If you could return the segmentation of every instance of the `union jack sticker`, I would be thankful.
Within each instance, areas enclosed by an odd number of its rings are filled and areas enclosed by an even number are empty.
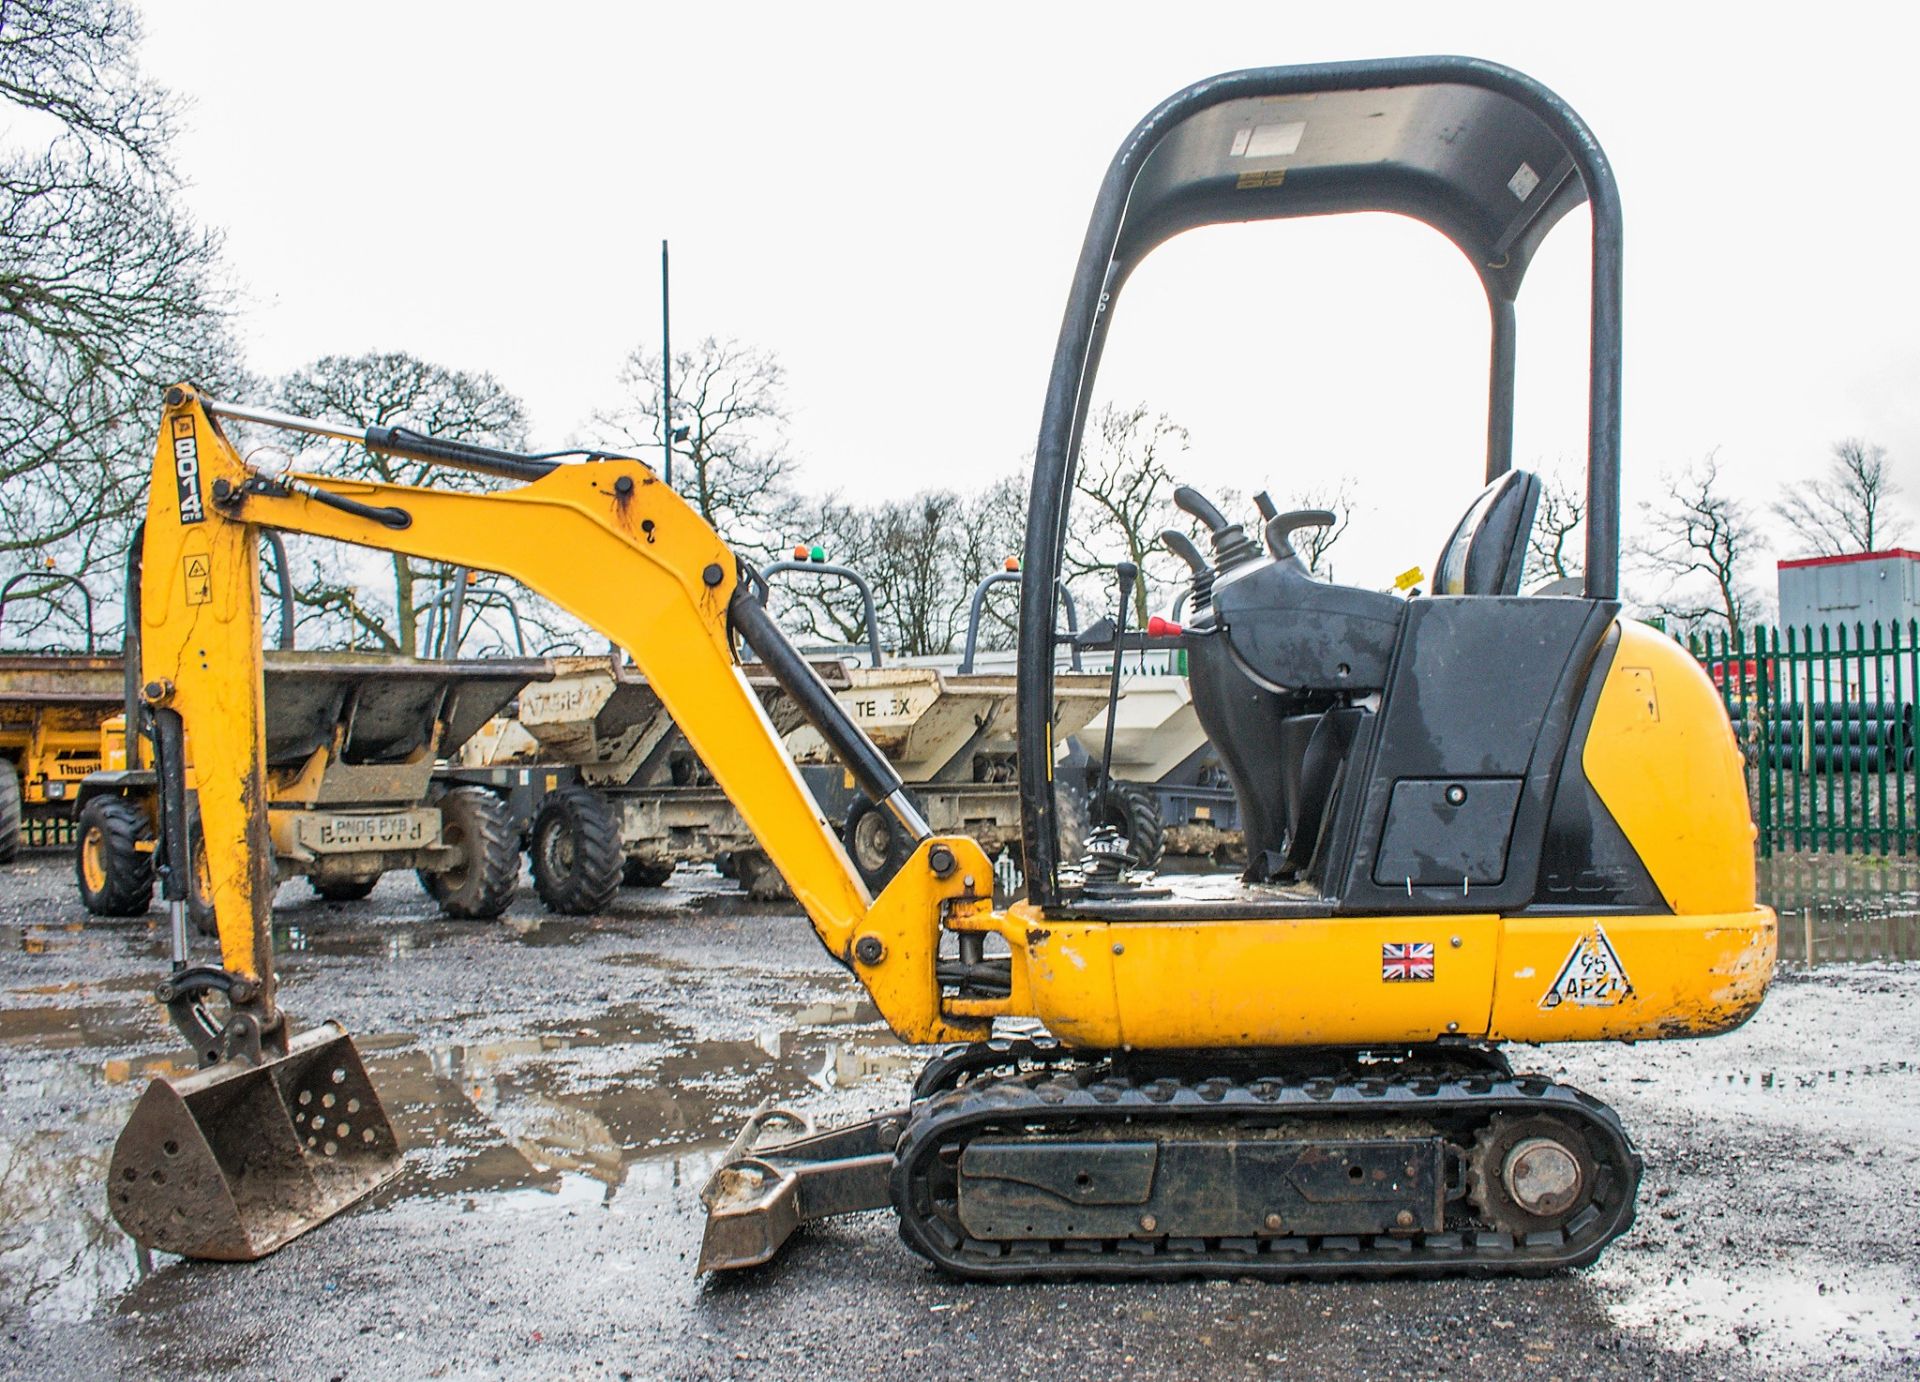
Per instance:
[[[1382,944],[1382,981],[1389,982],[1433,982],[1435,975],[1435,955],[1433,942],[1420,943]]]

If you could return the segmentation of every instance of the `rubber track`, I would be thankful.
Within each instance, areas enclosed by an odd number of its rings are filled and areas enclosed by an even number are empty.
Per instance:
[[[1290,1278],[1540,1274],[1589,1264],[1632,1223],[1641,1164],[1612,1109],[1588,1095],[1538,1076],[1410,1071],[1379,1075],[1244,1078],[1244,1072],[1207,1078],[1134,1080],[1096,1064],[979,1078],[919,1103],[898,1147],[891,1192],[906,1245],[950,1273],[979,1280],[1242,1276]],[[1051,1123],[1064,1133],[1103,1123],[1200,1125],[1239,1121],[1268,1128],[1289,1113],[1302,1114],[1303,1136],[1317,1119],[1366,1120],[1448,1124],[1447,1140],[1457,1143],[1500,1112],[1560,1115],[1583,1126],[1599,1166],[1594,1200],[1561,1229],[1523,1236],[1475,1229],[1420,1234],[1184,1240],[1167,1237],[1094,1240],[1067,1244],[991,1244],[968,1240],[937,1209],[930,1180],[942,1149],[1000,1129],[1029,1138]]]

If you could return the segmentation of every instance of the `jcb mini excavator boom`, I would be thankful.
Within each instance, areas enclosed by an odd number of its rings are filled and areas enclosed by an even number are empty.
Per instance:
[[[191,741],[222,951],[218,966],[179,964],[162,993],[211,1066],[149,1090],[115,1153],[110,1202],[145,1244],[197,1256],[257,1257],[375,1185],[396,1166],[395,1141],[346,1037],[331,1027],[290,1039],[271,982],[255,529],[268,526],[506,574],[579,616],[628,651],[786,879],[829,954],[858,978],[903,1041],[955,1044],[927,1065],[910,1105],[849,1130],[781,1136],[792,1115],[758,1115],[710,1182],[704,1268],[764,1261],[803,1219],[891,1204],[913,1249],[966,1276],[1495,1272],[1585,1264],[1631,1223],[1640,1163],[1612,1111],[1583,1093],[1510,1070],[1495,1043],[1700,1036],[1738,1025],[1760,1003],[1774,963],[1774,917],[1754,901],[1750,826],[1736,744],[1710,684],[1672,640],[1617,617],[1619,217],[1611,176],[1591,134],[1551,93],[1506,68],[1439,58],[1238,72],[1181,91],[1142,122],[1107,173],[1074,282],[1043,414],[1023,572],[1019,719],[1028,899],[995,911],[989,862],[971,839],[929,837],[896,778],[772,622],[722,539],[640,461],[602,456],[567,465],[389,429],[358,432],[215,402],[182,385],[167,395],[146,524],[144,699],[163,772]],[[1142,880],[1110,867],[1079,873],[1056,856],[1050,724],[1056,588],[1077,444],[1105,331],[1127,272],[1161,239],[1208,222],[1361,210],[1416,215],[1461,245],[1486,285],[1494,323],[1488,481],[1443,552],[1435,597],[1405,601],[1309,579],[1289,543],[1308,515],[1276,515],[1254,539],[1189,490],[1181,501],[1212,528],[1212,553],[1175,542],[1194,569],[1187,647],[1196,706],[1240,796],[1251,864],[1241,879]],[[1582,198],[1593,207],[1594,293],[1586,597],[1536,600],[1515,594],[1537,481],[1510,468],[1514,295],[1539,239]],[[866,791],[918,844],[874,896],[813,803],[740,671],[736,638],[782,683]],[[226,438],[223,417],[326,433],[520,482],[480,495],[255,470]],[[1053,1040],[992,1040],[999,1019],[1038,1019]],[[168,899],[179,898],[178,829],[167,826]]]

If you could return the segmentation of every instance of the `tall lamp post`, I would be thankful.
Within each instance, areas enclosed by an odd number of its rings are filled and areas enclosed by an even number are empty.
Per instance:
[[[670,333],[669,252],[667,240],[663,238],[661,246],[662,360],[662,404],[661,423],[663,454],[663,478],[670,489],[673,481],[673,445],[674,437],[671,419],[672,390],[671,385],[672,364]]]

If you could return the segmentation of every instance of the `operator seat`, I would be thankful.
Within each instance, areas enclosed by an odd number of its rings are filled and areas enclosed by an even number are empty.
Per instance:
[[[1504,474],[1483,488],[1449,538],[1437,562],[1432,594],[1439,596],[1484,595],[1516,595],[1520,588],[1530,534],[1541,489],[1540,479],[1530,472],[1514,470]]]

